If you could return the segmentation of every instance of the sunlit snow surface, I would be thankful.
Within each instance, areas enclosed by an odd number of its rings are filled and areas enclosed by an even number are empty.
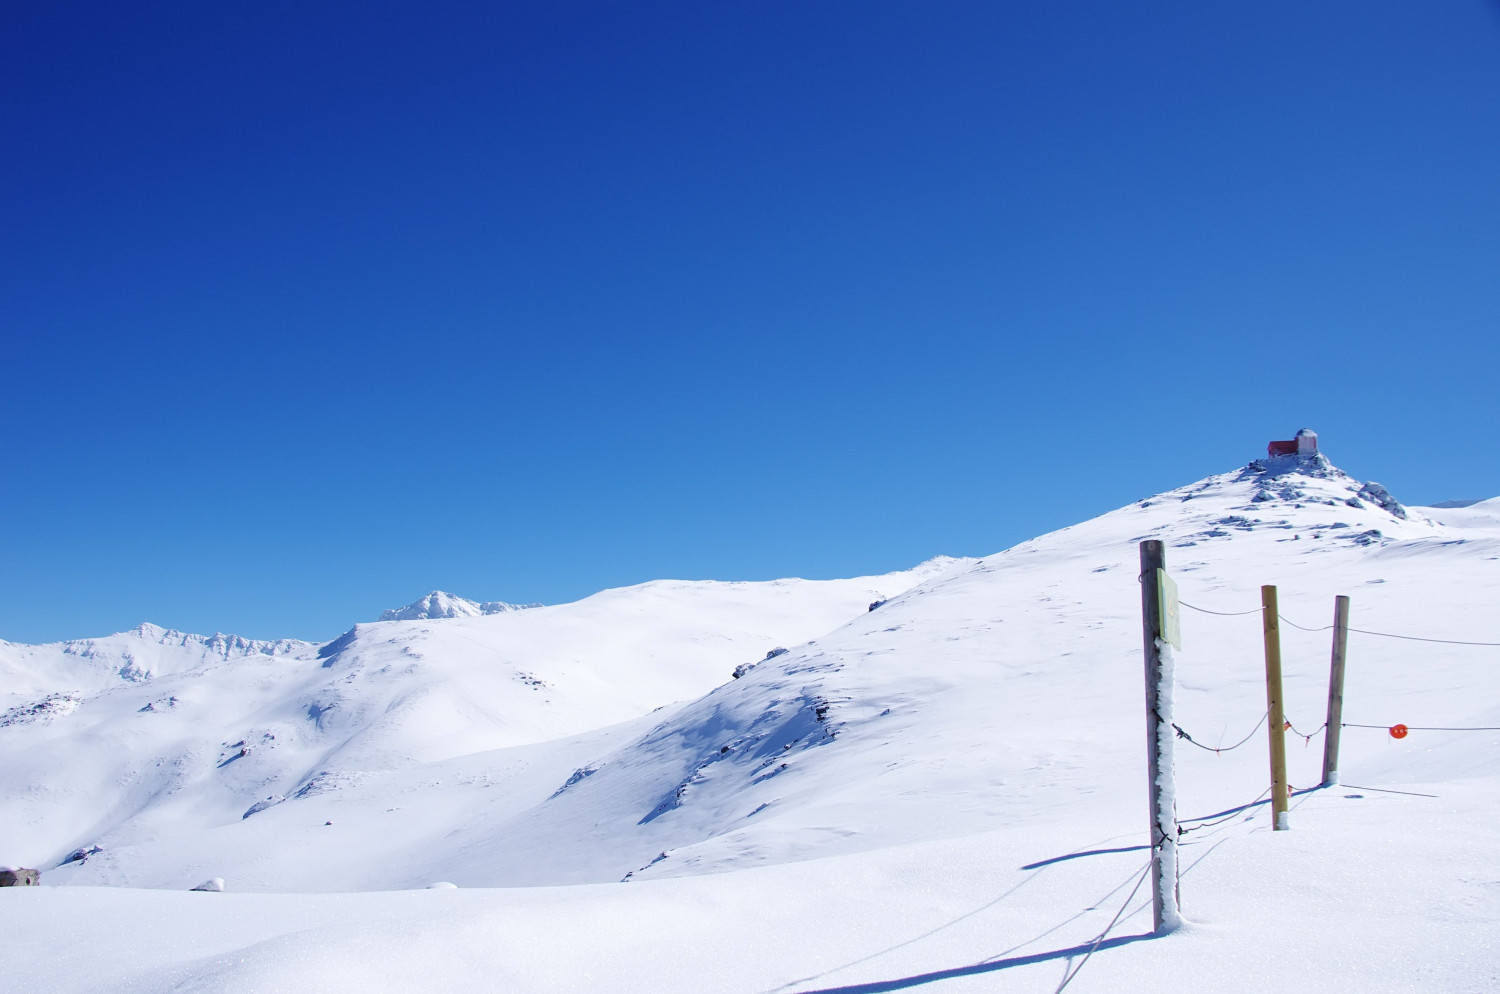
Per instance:
[[[1353,627],[1409,635],[1500,643],[1500,521],[1493,501],[1445,511],[1409,508],[1320,462],[1284,461],[1216,476],[976,561],[937,561],[906,574],[841,581],[723,584],[666,581],[602,593],[575,604],[482,616],[366,624],[327,646],[254,643],[211,647],[159,628],[55,647],[0,646],[0,673],[15,692],[0,704],[0,861],[43,868],[43,888],[0,892],[0,924],[29,969],[0,976],[0,990],[1052,991],[1119,909],[1144,863],[1147,822],[1137,543],[1160,537],[1185,603],[1238,617],[1184,611],[1174,704],[1177,724],[1206,746],[1238,742],[1266,711],[1258,587],[1277,583],[1286,621],[1315,630],[1331,624],[1335,594],[1351,595]],[[1380,728],[1345,728],[1341,787],[1318,790],[1322,740],[1288,733],[1293,830],[1274,834],[1263,806],[1182,836],[1184,929],[1151,939],[1147,885],[1068,991],[1195,990],[1493,991],[1500,988],[1500,732],[1415,732],[1397,742],[1384,726],[1500,726],[1500,649],[1380,638],[1351,633],[1344,720]],[[1222,756],[1178,741],[1176,803],[1184,826],[1253,800],[1269,786],[1264,732]],[[1330,635],[1282,625],[1287,713],[1299,733],[1323,723]],[[218,875],[227,893],[186,892]]]

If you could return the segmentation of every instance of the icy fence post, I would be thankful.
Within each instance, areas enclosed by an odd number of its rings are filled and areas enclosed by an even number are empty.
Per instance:
[[[1156,932],[1169,931],[1180,923],[1176,862],[1175,801],[1174,771],[1172,762],[1171,687],[1163,684],[1172,678],[1168,657],[1168,672],[1164,673],[1162,646],[1160,589],[1158,573],[1165,568],[1164,545],[1159,539],[1140,542],[1140,577],[1142,606],[1150,829],[1152,857],[1153,927]]]
[[[1286,772],[1285,727],[1277,590],[1274,585],[1263,585],[1262,589],[1264,637],[1272,793],[1273,830],[1289,829],[1287,817],[1288,795]]]
[[[1347,640],[1350,600],[1348,596],[1340,595],[1336,597],[1328,702],[1326,720],[1322,783],[1325,787],[1338,784],[1339,754],[1343,693],[1347,648]]]

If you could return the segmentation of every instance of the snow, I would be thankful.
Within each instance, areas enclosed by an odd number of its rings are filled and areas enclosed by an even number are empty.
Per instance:
[[[1260,461],[1138,502],[980,560],[943,560],[888,577],[736,584],[665,580],[526,611],[357,625],[334,643],[265,649],[130,633],[92,641],[94,653],[0,644],[5,713],[24,713],[50,697],[77,703],[0,728],[0,860],[43,868],[43,886],[0,893],[0,927],[22,955],[0,989],[74,991],[332,991],[399,990],[828,992],[1052,990],[1081,963],[1068,991],[1232,990],[1485,991],[1500,989],[1500,732],[1414,732],[1398,742],[1386,726],[1500,727],[1500,676],[1493,649],[1350,635],[1344,714],[1343,740],[1340,787],[1321,789],[1321,736],[1287,735],[1295,832],[1271,832],[1264,733],[1231,751],[1179,750],[1173,804],[1180,824],[1181,927],[1152,937],[1149,887],[1127,899],[1147,863],[1137,543],[1161,538],[1184,604],[1243,617],[1182,611],[1188,652],[1171,654],[1174,720],[1208,747],[1238,742],[1265,712],[1258,587],[1279,585],[1286,712],[1298,733],[1314,733],[1324,713],[1333,595],[1350,595],[1355,629],[1500,643],[1493,607],[1500,557],[1497,501],[1452,510],[1404,507],[1316,455]],[[221,874],[233,891],[206,897],[187,888]],[[145,677],[124,675],[126,651]]]
[[[651,717],[652,712],[701,695],[728,679],[736,666],[818,635],[864,609],[873,596],[894,594],[961,563],[937,560],[901,574],[831,581],[782,580],[759,583],[660,581],[596,594],[577,603],[476,617],[357,625],[331,644],[253,643],[218,636],[222,653],[193,638],[148,628],[107,638],[37,647],[0,645],[0,670],[31,692],[15,694],[1,746],[0,783],[10,801],[0,809],[0,844],[26,866],[54,867],[75,848],[99,846],[102,851],[48,875],[86,882],[171,887],[225,869],[247,889],[359,889],[392,885],[346,833],[375,833],[377,846],[426,850],[433,832],[460,846],[447,823],[491,818],[545,799],[596,751]],[[120,658],[148,659],[152,677],[135,681],[120,676]],[[230,821],[243,822],[235,860],[221,859],[222,838]],[[285,824],[300,824],[309,805],[319,809],[314,832],[285,837]],[[449,876],[439,865],[430,874],[413,866],[400,887]],[[416,803],[392,802],[391,795],[423,794]]]
[[[539,604],[514,604],[498,601],[476,602],[442,591],[435,590],[402,608],[385,610],[380,614],[379,621],[414,621],[444,618],[477,617],[543,606]]]
[[[1487,500],[1471,502],[1461,507],[1424,507],[1418,509],[1427,516],[1450,528],[1487,530],[1491,531],[1500,530],[1500,497]]]

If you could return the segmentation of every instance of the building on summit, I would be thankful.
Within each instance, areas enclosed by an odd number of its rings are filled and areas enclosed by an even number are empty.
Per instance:
[[[1318,453],[1317,433],[1310,429],[1304,428],[1299,431],[1293,440],[1272,441],[1268,444],[1267,451],[1268,457],[1299,456],[1311,456]]]

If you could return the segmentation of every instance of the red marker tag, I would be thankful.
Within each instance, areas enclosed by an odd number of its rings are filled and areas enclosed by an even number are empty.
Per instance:
[[[1284,722],[1284,730],[1292,730],[1292,723],[1288,720]]]
[[[1389,728],[1389,734],[1396,739],[1401,739],[1407,736],[1408,732],[1408,727],[1403,724],[1398,723]]]

